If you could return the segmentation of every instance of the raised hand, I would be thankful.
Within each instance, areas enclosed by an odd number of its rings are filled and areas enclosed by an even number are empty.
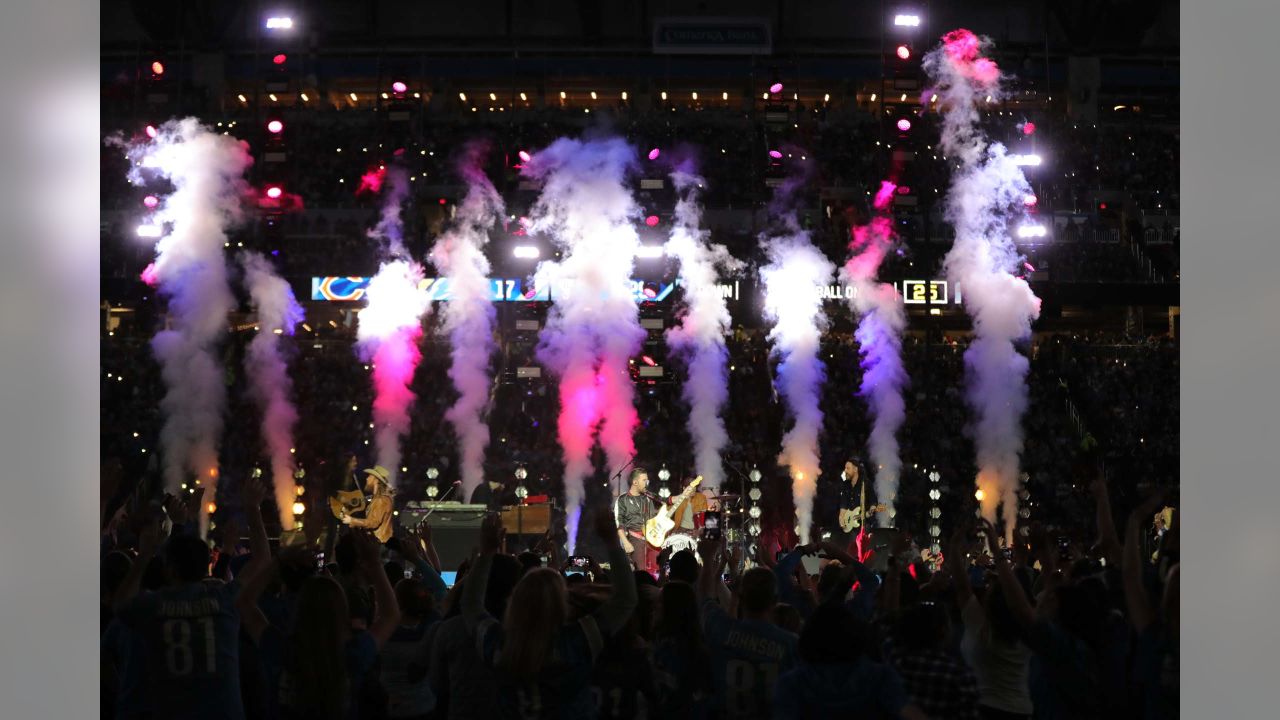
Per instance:
[[[197,522],[200,514],[200,510],[203,504],[203,497],[205,496],[206,488],[201,486],[196,488],[183,499],[181,515],[179,521],[189,525]]]
[[[481,553],[495,553],[501,548],[505,535],[505,531],[500,516],[496,514],[490,514],[485,517],[481,527]]]
[[[241,484],[241,499],[242,505],[246,512],[253,510],[260,510],[260,507],[266,496],[267,491],[264,481],[260,478],[247,478]]]
[[[164,526],[164,517],[156,513],[149,516],[144,522],[139,537],[139,558],[150,558],[155,556],[161,545],[168,536]]]
[[[998,545],[998,536],[993,524],[989,521],[981,518],[980,522],[987,548],[992,558],[997,560],[1003,556]]]

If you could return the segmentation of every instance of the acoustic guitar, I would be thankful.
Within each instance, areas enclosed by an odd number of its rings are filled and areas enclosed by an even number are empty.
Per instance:
[[[337,491],[329,497],[329,505],[334,516],[340,520],[343,516],[352,514],[366,510],[367,503],[364,493],[360,488],[346,491]]]
[[[644,535],[647,542],[654,548],[661,549],[669,532],[674,528],[675,523],[671,516],[676,508],[684,502],[702,481],[702,477],[698,476],[687,486],[683,492],[668,505],[663,505],[655,516],[646,522]]]

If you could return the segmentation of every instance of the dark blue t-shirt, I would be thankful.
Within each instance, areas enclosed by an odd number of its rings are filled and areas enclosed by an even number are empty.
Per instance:
[[[713,600],[705,600],[702,607],[703,624],[710,653],[714,695],[713,706],[717,715],[732,718],[770,718],[773,709],[775,688],[779,677],[794,666],[798,639],[796,635],[765,621],[733,619]]]
[[[779,678],[774,707],[774,717],[781,719],[821,718],[898,718],[908,701],[903,681],[893,668],[861,658],[855,664],[811,665],[802,663]]]
[[[290,655],[287,637],[280,629],[270,625],[264,632],[259,644],[260,655],[268,676],[273,702],[269,704],[277,709],[278,717],[287,719],[308,717],[298,709],[297,694],[307,692],[308,688],[296,687],[289,674]],[[361,717],[359,699],[361,686],[377,660],[378,652],[376,641],[368,631],[358,631],[353,633],[346,643],[344,661],[347,672],[347,700],[346,717],[356,720]]]

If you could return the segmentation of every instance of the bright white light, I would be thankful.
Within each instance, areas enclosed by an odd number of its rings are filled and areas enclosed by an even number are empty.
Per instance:
[[[660,245],[638,245],[636,251],[636,258],[650,259],[661,258],[664,254],[664,247]]]
[[[1010,156],[1016,165],[1021,166],[1040,166],[1042,162],[1041,156],[1034,154],[1020,155],[1016,154],[1011,156]]]
[[[517,258],[526,259],[537,259],[540,255],[540,249],[536,246],[528,246],[520,245],[513,248],[513,256]]]
[[[622,91],[621,94],[621,100],[626,101],[628,100],[628,95],[627,91]]]
[[[920,24],[920,19],[918,15],[899,14],[894,17],[894,25],[901,27],[918,27]]]
[[[291,29],[294,26],[291,17],[268,17],[265,22],[266,29],[281,30]]]
[[[523,92],[522,91],[519,95],[521,101],[527,101],[527,94]]]
[[[163,231],[162,226],[148,223],[137,226],[136,231],[137,236],[141,238],[146,238],[153,239],[162,237]]]
[[[1020,238],[1035,238],[1047,236],[1047,228],[1042,225],[1032,224],[1019,226],[1017,230],[1017,236]]]
[[[353,92],[349,94],[350,99],[354,102],[358,102],[358,97],[356,93]]]

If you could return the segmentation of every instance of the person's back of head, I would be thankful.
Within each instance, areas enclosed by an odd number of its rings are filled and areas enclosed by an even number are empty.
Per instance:
[[[525,551],[520,553],[516,558],[521,567],[521,574],[528,571],[542,566],[542,558],[537,554],[531,551]]]
[[[395,592],[398,604],[401,610],[403,624],[415,624],[422,621],[435,610],[435,599],[422,581],[414,578],[403,578],[395,586]]]
[[[845,582],[847,568],[834,562],[825,566],[820,573],[817,585],[818,594],[821,599],[839,591],[839,586]],[[840,593],[839,599],[843,599],[844,593]],[[843,589],[847,591],[849,587]]]
[[[654,640],[671,639],[683,644],[687,641],[701,644],[701,631],[696,594],[693,586],[682,582],[669,582],[661,588],[656,614]]]
[[[739,593],[739,602],[743,612],[747,615],[760,619],[769,619],[777,599],[777,590],[775,577],[772,571],[763,567],[755,567],[744,573],[741,579]]]
[[[797,651],[801,659],[810,664],[837,664],[854,662],[864,653],[868,634],[867,627],[842,605],[830,604],[818,607],[805,624],[799,636]]]
[[[680,581],[691,585],[696,585],[699,572],[699,565],[695,553],[690,550],[682,550],[672,555],[669,562],[668,576],[669,580]]]
[[[549,568],[539,568],[526,573],[516,584],[507,605],[503,623],[506,634],[506,642],[498,661],[499,669],[519,678],[529,678],[537,675],[551,656],[555,640],[568,618],[568,600],[565,582],[560,574]]]
[[[327,576],[315,576],[303,582],[299,592],[295,614],[293,633],[289,641],[290,649],[286,663],[293,695],[284,700],[295,712],[310,717],[338,718],[342,716],[351,688],[345,665],[345,644],[350,635],[350,617],[346,596],[340,584]]]
[[[177,535],[169,539],[165,552],[165,566],[171,581],[180,584],[197,582],[208,575],[211,556],[209,548],[205,541],[197,537],[185,535]]]
[[[919,603],[905,608],[894,627],[893,638],[900,649],[909,653],[924,652],[937,649],[946,641],[950,630],[950,619],[945,609],[940,605],[933,603]]]

